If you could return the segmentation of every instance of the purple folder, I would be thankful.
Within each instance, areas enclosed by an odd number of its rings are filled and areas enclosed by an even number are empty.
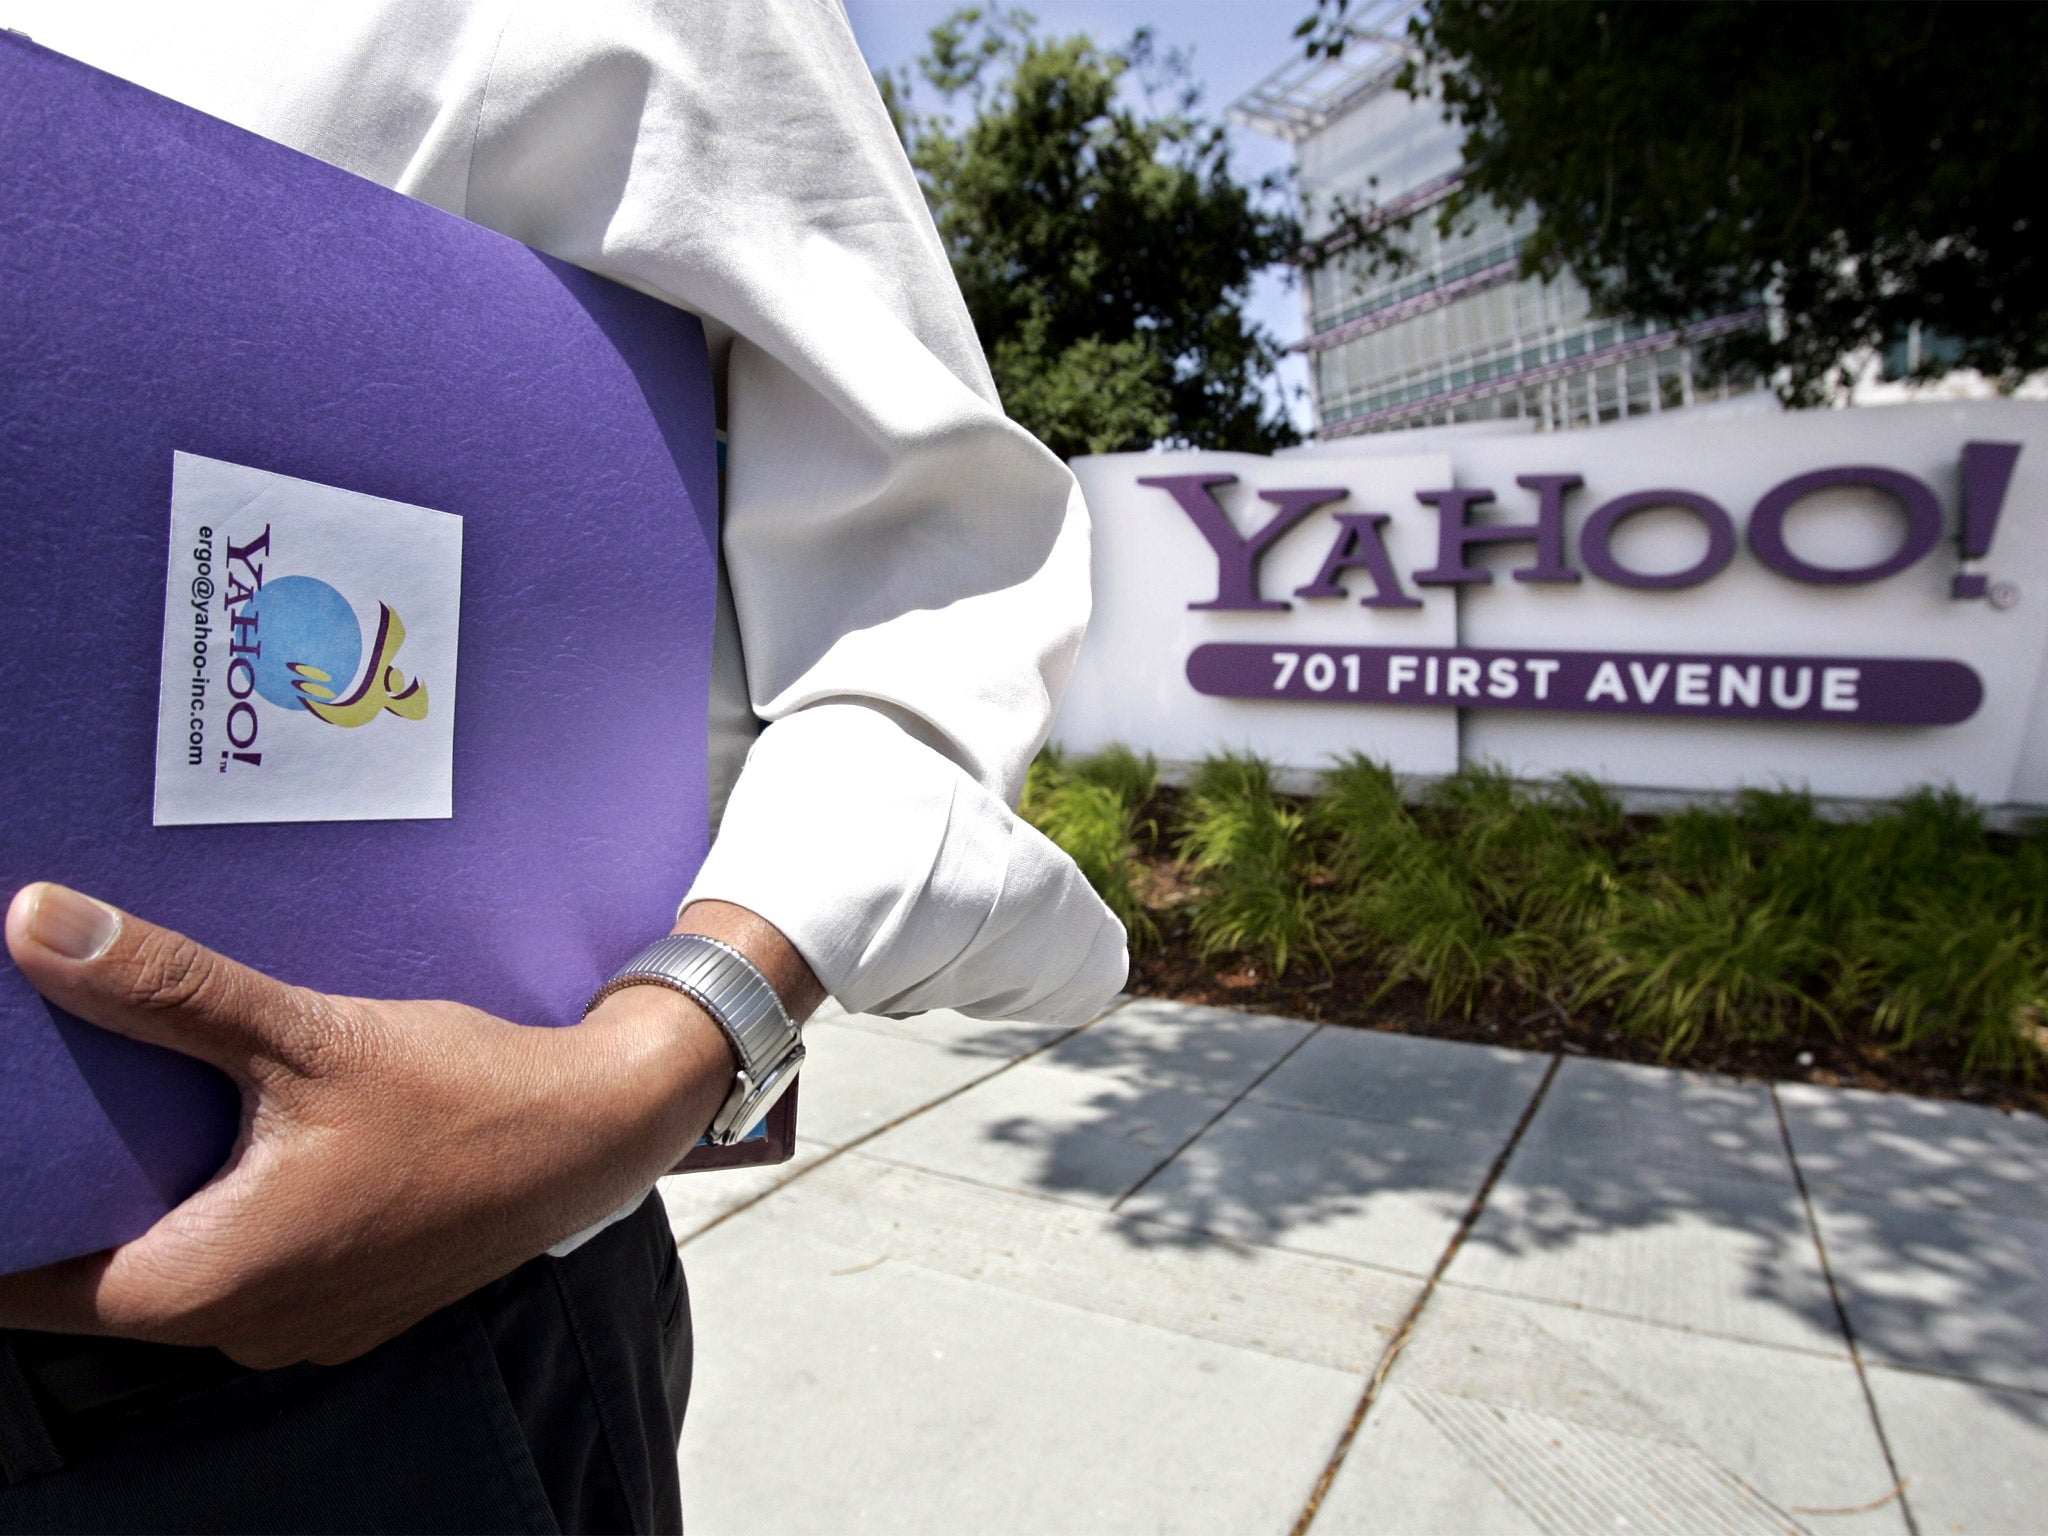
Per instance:
[[[8,745],[0,754],[0,898],[38,877],[99,895],[297,984],[361,995],[455,998],[527,1024],[566,1025],[618,961],[667,928],[706,847],[706,711],[717,547],[713,411],[704,336],[695,318],[490,232],[6,34],[0,34],[0,602],[14,629],[0,663]],[[156,827],[152,809],[174,455],[181,452],[460,516],[460,689],[453,713],[451,817]],[[0,954],[0,1272],[96,1250],[137,1235],[217,1169],[232,1144],[239,1108],[228,1080],[189,1059],[96,1030],[50,1008]]]

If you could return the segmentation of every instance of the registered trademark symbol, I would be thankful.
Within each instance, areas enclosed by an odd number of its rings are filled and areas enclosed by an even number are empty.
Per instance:
[[[1999,610],[2007,610],[2016,606],[2021,598],[2021,590],[2015,582],[2001,581],[1991,585],[1988,592],[1988,601],[1993,608]]]

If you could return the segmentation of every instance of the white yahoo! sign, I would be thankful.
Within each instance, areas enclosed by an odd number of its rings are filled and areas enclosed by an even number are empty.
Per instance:
[[[1714,419],[1680,414],[1580,433],[1457,437],[1435,452],[1404,452],[1398,435],[1277,458],[1205,453],[1102,456],[1075,461],[1095,521],[1096,617],[1054,734],[1081,749],[1117,740],[1177,761],[1236,746],[1300,769],[1361,749],[1412,773],[1441,773],[1483,758],[1532,778],[1575,769],[1633,787],[1702,791],[1790,781],[1829,796],[1880,797],[1922,782],[1950,782],[1992,805],[2048,805],[2048,406],[1997,402]]]

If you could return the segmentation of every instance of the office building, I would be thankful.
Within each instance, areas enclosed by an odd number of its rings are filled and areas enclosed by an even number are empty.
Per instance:
[[[1430,425],[1525,416],[1545,430],[1583,426],[1755,392],[1756,378],[1708,373],[1694,344],[1764,320],[1762,311],[1705,317],[1681,331],[1596,316],[1584,287],[1568,274],[1547,281],[1521,276],[1518,257],[1535,220],[1528,210],[1512,219],[1482,200],[1447,235],[1438,226],[1443,204],[1462,187],[1461,132],[1431,96],[1411,97],[1395,85],[1409,46],[1403,36],[1413,0],[1378,0],[1354,12],[1354,39],[1337,60],[1295,60],[1233,105],[1233,120],[1289,141],[1295,148],[1307,246],[1319,258],[1303,264],[1306,341],[1319,439]],[[1413,259],[1394,271],[1362,260],[1353,228],[1387,231]]]

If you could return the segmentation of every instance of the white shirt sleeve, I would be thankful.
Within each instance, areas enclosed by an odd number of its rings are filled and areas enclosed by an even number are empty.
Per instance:
[[[0,0],[0,15],[52,46],[666,299],[703,317],[720,370],[728,443],[724,551],[753,710],[766,723],[730,796],[716,842],[689,895],[738,902],[775,923],[847,1008],[895,1013],[945,1006],[983,1017],[1079,1021],[1100,1008],[1126,976],[1125,934],[1067,858],[1010,810],[1076,656],[1089,604],[1087,510],[1066,467],[1005,417],[924,201],[841,9],[831,0],[581,0],[573,6],[486,0],[400,0],[307,8],[220,0],[177,7]]]
[[[729,799],[715,846],[689,895],[737,902],[777,924],[846,1007],[895,1012],[944,1006],[991,1017],[1083,1018],[1103,1005],[1125,976],[1123,933],[1068,860],[1009,811],[1080,644],[1088,601],[1086,509],[1065,466],[1004,417],[927,209],[842,12],[818,0],[747,0],[747,4],[537,6],[514,13],[493,58],[468,173],[467,216],[672,300],[732,334],[723,369],[728,440],[725,556],[752,705],[767,723]]]

